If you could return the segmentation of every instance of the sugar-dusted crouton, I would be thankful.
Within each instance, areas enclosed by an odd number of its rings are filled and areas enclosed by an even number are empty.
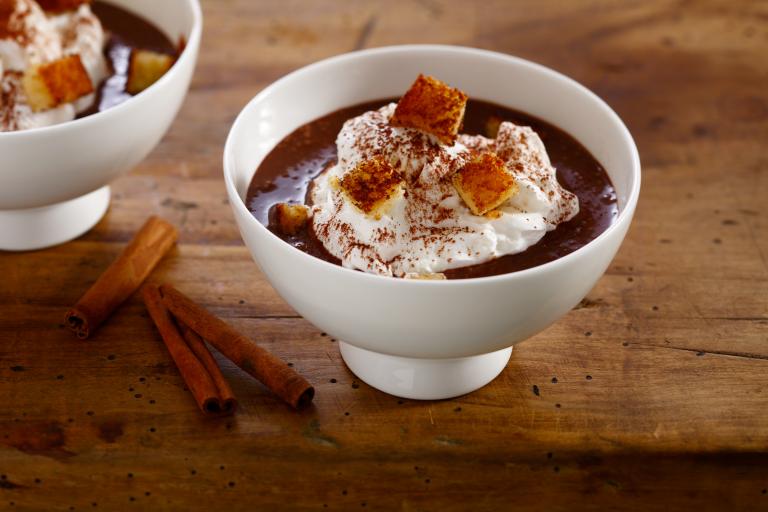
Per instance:
[[[10,17],[15,10],[16,4],[15,0],[0,0],[0,34],[2,34]]]
[[[453,144],[462,125],[468,96],[458,89],[452,88],[440,81],[432,77],[420,75],[415,82],[400,100],[390,121],[392,125],[397,126],[416,128],[434,135],[444,144]]]
[[[39,111],[51,109],[66,103],[73,102],[81,97],[94,92],[94,88],[90,78],[78,55],[71,55],[54,61],[30,67],[24,72],[23,85],[28,104],[35,111]]]
[[[173,56],[168,55],[145,50],[138,50],[134,49],[131,53],[126,90],[129,94],[135,95],[146,89],[162,77],[172,66],[175,60]]]
[[[270,224],[276,227],[282,233],[286,235],[294,235],[301,231],[306,226],[309,216],[309,208],[304,205],[298,204],[278,203],[272,207],[270,214]]]
[[[414,280],[446,280],[447,278],[445,274],[441,273],[406,273],[404,277],[405,279]]]
[[[491,152],[476,155],[453,176],[453,183],[460,196],[475,215],[483,215],[498,207],[518,191],[518,187],[513,177],[506,169],[504,162],[495,154]]]
[[[375,157],[368,160],[363,161],[342,177],[339,184],[342,190],[353,204],[365,213],[379,219],[391,200],[402,187],[403,179],[400,173],[395,169],[382,157]]]
[[[84,4],[90,4],[92,0],[36,0],[42,9],[49,12],[58,13],[71,10],[75,10]]]
[[[484,129],[484,134],[486,138],[494,139],[497,137],[501,123],[502,123],[502,119],[496,116],[492,116],[487,119]]]

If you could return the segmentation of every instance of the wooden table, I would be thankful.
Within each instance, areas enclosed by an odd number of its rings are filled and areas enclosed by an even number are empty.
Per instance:
[[[0,510],[192,509],[560,510],[629,508],[642,502],[642,510],[684,509],[696,503],[702,510],[768,509],[768,213],[768,2],[502,2],[399,1],[386,3],[206,0],[206,33],[198,71],[186,104],[161,146],[129,175],[114,183],[112,209],[92,232],[71,243],[45,251],[0,256]],[[505,372],[489,386],[468,396],[441,402],[398,400],[359,383],[341,362],[336,342],[296,315],[271,288],[243,247],[226,200],[220,162],[224,139],[237,112],[256,92],[281,75],[317,59],[363,47],[416,42],[436,42],[484,47],[526,57],[565,72],[603,96],[624,119],[638,142],[644,166],[644,187],[634,225],[613,265],[584,302],[547,331],[517,346]],[[234,418],[203,419],[137,297],[132,298],[90,342],[77,341],[62,325],[63,313],[99,275],[151,212],[166,217],[181,229],[180,245],[152,276],[155,281],[169,281],[291,363],[317,387],[313,407],[295,413],[227,361],[219,359],[243,406]]]

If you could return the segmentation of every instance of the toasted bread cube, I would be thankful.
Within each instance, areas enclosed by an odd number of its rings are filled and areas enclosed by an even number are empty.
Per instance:
[[[502,123],[502,119],[496,116],[492,116],[488,118],[485,124],[484,130],[484,134],[486,138],[494,139],[497,137],[501,123]]]
[[[475,215],[483,215],[495,209],[516,193],[519,188],[511,174],[506,169],[504,161],[494,153],[490,152],[476,155],[453,176],[453,183],[460,196]]]
[[[90,78],[78,55],[70,55],[52,62],[29,67],[25,72],[23,79],[23,86],[27,97],[27,101],[31,108],[36,112],[55,108],[63,104],[73,102],[81,97],[94,92],[94,88]]]
[[[8,31],[7,25],[9,20],[11,16],[14,12],[16,8],[16,4],[15,0],[0,0],[0,37],[6,37],[5,32]]]
[[[43,10],[55,13],[59,13],[78,9],[82,4],[90,4],[92,0],[37,0],[37,2]]]
[[[298,204],[278,203],[272,207],[272,223],[282,233],[286,235],[295,235],[301,231],[306,226],[309,216],[309,208],[304,205]]]
[[[402,187],[403,179],[400,173],[395,169],[382,157],[374,157],[374,158],[360,162],[355,168],[343,176],[339,183],[342,190],[351,202],[366,214],[378,219],[388,206],[390,201]]]
[[[399,101],[395,111],[390,121],[392,125],[415,128],[429,133],[435,136],[444,144],[453,144],[462,125],[468,96],[458,89],[452,88],[437,79],[420,74],[412,86]]]
[[[173,65],[175,58],[169,55],[145,50],[138,50],[134,49],[131,53],[126,90],[129,94],[136,95],[149,87],[162,77]]]
[[[405,279],[414,280],[446,280],[447,278],[445,274],[441,273],[406,273],[404,277]]]

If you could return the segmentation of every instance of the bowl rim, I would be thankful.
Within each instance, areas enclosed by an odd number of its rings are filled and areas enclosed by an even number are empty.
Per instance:
[[[180,73],[179,69],[194,57],[190,48],[198,48],[202,37],[203,23],[203,14],[199,0],[182,0],[191,7],[192,11],[193,22],[191,30],[182,53],[169,70],[157,81],[140,93],[117,105],[84,117],[75,119],[54,125],[40,127],[17,131],[0,132],[0,141],[43,135],[54,134],[58,131],[69,130],[75,127],[86,127],[92,124],[98,123],[102,120],[107,121],[127,108],[139,108],[138,103],[154,94],[166,83],[174,80],[175,76]],[[111,0],[101,0],[110,4]]]
[[[628,228],[638,203],[641,184],[641,163],[636,143],[625,124],[615,111],[599,96],[581,83],[551,68],[523,58],[499,52],[465,46],[430,44],[409,44],[388,46],[349,52],[317,61],[293,71],[273,82],[258,93],[239,112],[227,136],[223,157],[223,170],[228,195],[236,197],[237,201],[230,201],[233,209],[237,209],[251,224],[255,224],[257,231],[299,253],[298,257],[311,265],[317,265],[331,272],[340,273],[339,277],[356,275],[360,279],[370,279],[371,284],[387,282],[398,283],[402,286],[465,286],[474,283],[491,283],[509,281],[547,272],[566,265],[622,229]],[[290,80],[294,80],[318,68],[346,61],[391,53],[407,53],[414,51],[451,52],[497,59],[515,63],[538,71],[564,82],[593,100],[615,123],[631,154],[632,163],[630,171],[632,183],[626,202],[613,224],[595,238],[577,250],[549,262],[529,268],[499,275],[450,280],[417,280],[399,279],[350,269],[312,256],[290,245],[269,230],[251,214],[234,183],[234,163],[230,164],[236,136],[242,129],[246,115],[255,104]]]

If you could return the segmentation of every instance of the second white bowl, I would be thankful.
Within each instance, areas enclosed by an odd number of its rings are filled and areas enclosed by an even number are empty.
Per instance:
[[[149,20],[173,41],[185,38],[188,44],[174,66],[156,83],[135,97],[106,111],[55,126],[0,134],[0,250],[28,250],[46,247],[67,241],[90,229],[103,215],[109,203],[108,183],[141,162],[160,141],[176,115],[185,97],[195,68],[202,32],[202,14],[198,0],[103,0]]]

